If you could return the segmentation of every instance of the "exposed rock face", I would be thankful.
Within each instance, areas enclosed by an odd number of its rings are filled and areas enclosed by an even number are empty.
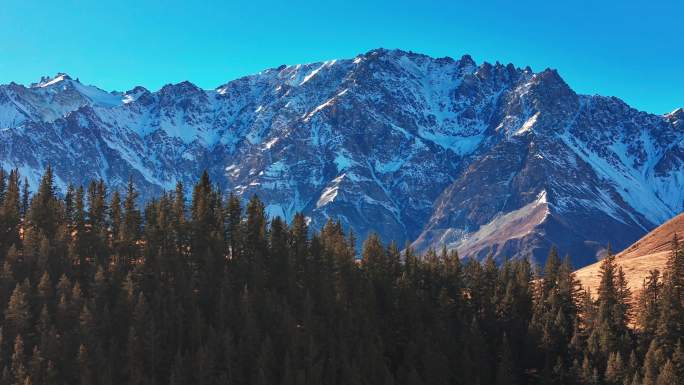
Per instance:
[[[18,167],[34,186],[45,165],[52,164],[60,186],[102,178],[120,189],[131,175],[147,198],[172,188],[178,180],[190,185],[205,168],[222,188],[247,198],[256,193],[264,200],[269,214],[291,219],[296,211],[303,211],[317,228],[332,216],[354,229],[360,239],[374,229],[386,240],[411,241],[421,250],[446,244],[467,255],[528,256],[541,261],[549,244],[573,255],[576,265],[589,264],[609,241],[617,248],[624,247],[652,228],[681,211],[684,198],[683,110],[662,117],[633,110],[618,99],[575,94],[553,70],[534,72],[509,65],[475,64],[468,55],[458,60],[380,49],[350,59],[275,68],[235,80],[207,92],[186,81],[151,92],[139,86],[125,93],[107,93],[61,74],[28,87],[12,84],[0,86],[0,165],[5,168]]]

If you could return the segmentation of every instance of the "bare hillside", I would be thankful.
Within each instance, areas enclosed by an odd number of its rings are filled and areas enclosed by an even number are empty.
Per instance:
[[[616,255],[616,261],[623,269],[633,293],[637,292],[641,287],[642,283],[648,272],[653,269],[659,269],[662,273],[671,250],[671,243],[674,235],[678,234],[681,239],[684,235],[684,214],[680,214],[652,231],[620,253]],[[594,293],[599,282],[599,273],[600,261],[576,271],[577,278],[581,281],[583,287],[588,288]]]

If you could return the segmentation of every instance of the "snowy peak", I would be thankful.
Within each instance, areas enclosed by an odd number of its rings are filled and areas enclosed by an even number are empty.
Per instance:
[[[461,70],[465,73],[466,72],[472,72],[476,65],[475,61],[473,60],[471,56],[466,54],[461,57],[458,61],[458,65]]]
[[[136,101],[142,97],[145,97],[151,95],[150,91],[145,88],[141,86],[137,86],[132,89],[124,93],[122,99],[122,104],[128,104]]]
[[[164,95],[175,95],[179,96],[190,95],[194,95],[203,93],[205,92],[194,84],[186,80],[175,84],[168,84],[164,86],[160,89],[159,94]]]
[[[164,109],[177,108],[181,111],[195,110],[205,108],[208,101],[207,93],[189,81],[184,81],[179,83],[166,85],[160,89],[158,93],[156,93],[159,99],[159,106]]]
[[[33,88],[42,88],[51,86],[57,84],[66,80],[70,80],[72,79],[68,74],[59,72],[53,77],[45,76],[41,77],[40,81],[36,83],[32,83],[30,87]]]
[[[679,125],[683,125],[684,123],[684,108],[678,108],[676,109],[670,113],[666,114],[665,117],[674,124]]]
[[[554,110],[560,113],[569,107],[573,109],[577,107],[577,95],[560,76],[557,70],[553,69],[547,69],[532,76],[529,82],[529,97],[533,100],[533,104],[539,109]]]
[[[0,128],[16,128],[27,122],[39,123],[52,122],[85,106],[94,106],[106,108],[116,107],[122,104],[122,94],[114,92],[110,93],[93,86],[86,86],[64,73],[59,73],[53,77],[43,77],[40,82],[33,84],[29,87],[14,83],[6,85],[0,85],[0,94],[4,95],[0,100]]]

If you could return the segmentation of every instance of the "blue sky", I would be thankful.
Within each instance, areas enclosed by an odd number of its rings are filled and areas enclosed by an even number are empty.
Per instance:
[[[213,88],[229,80],[274,66],[348,57],[379,47],[404,49],[439,56],[459,57],[467,52],[478,62],[511,62],[520,67],[529,65],[536,71],[549,67],[558,69],[561,75],[577,92],[618,96],[638,109],[664,114],[684,104],[684,1],[490,1],[483,3],[456,1],[359,1],[355,0],[321,1],[282,0],[278,1],[128,1],[56,1],[0,0],[0,83],[16,82],[26,84],[61,71],[108,90],[127,90],[138,84],[154,90],[165,84],[188,80],[204,88]]]

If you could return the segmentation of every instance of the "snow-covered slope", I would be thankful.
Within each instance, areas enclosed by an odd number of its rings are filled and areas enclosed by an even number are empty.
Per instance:
[[[505,98],[505,115],[495,130],[506,133],[508,137],[482,156],[472,161],[466,171],[437,200],[435,212],[415,245],[421,248],[445,243],[471,255],[483,256],[491,252],[500,257],[515,254],[529,255],[541,261],[552,244],[558,246],[562,252],[570,253],[578,266],[593,262],[610,242],[617,249],[624,248],[644,233],[680,212],[684,201],[682,194],[682,136],[681,111],[661,117],[634,110],[618,99],[575,94],[554,71],[547,70],[516,86]],[[510,215],[534,204],[543,192],[547,214],[541,219],[533,215],[523,224],[507,220]],[[507,236],[505,229],[512,226],[534,230]],[[472,249],[473,239],[484,227],[492,234],[476,240],[479,247]]]
[[[415,242],[416,248],[439,247],[443,242],[473,256],[487,254],[493,245],[497,254],[528,255],[541,259],[541,249],[551,243],[577,255],[580,264],[591,260],[604,242],[628,243],[681,210],[683,195],[682,109],[661,117],[633,110],[617,99],[576,95],[552,69],[538,73],[510,65],[475,64],[470,57],[437,59],[405,51],[377,49],[350,59],[274,68],[226,83],[213,90],[203,90],[188,82],[168,85],[153,93],[139,86],[125,93],[109,93],[59,74],[28,87],[14,84],[0,86],[0,166],[18,168],[35,184],[44,166],[52,164],[61,186],[101,177],[120,189],[131,174],[148,198],[182,181],[189,186],[204,168],[225,191],[233,191],[246,198],[256,193],[265,201],[269,214],[291,219],[295,212],[303,211],[317,228],[330,217],[338,218],[362,237],[375,229],[386,239]],[[587,219],[603,227],[592,231],[578,229]]]
[[[0,129],[15,128],[28,121],[34,121],[51,122],[86,105],[99,106],[111,108],[120,105],[125,95],[120,93],[109,93],[93,86],[87,86],[63,73],[59,73],[54,77],[43,77],[40,82],[35,83],[28,87],[13,83],[6,85],[0,86]]]

